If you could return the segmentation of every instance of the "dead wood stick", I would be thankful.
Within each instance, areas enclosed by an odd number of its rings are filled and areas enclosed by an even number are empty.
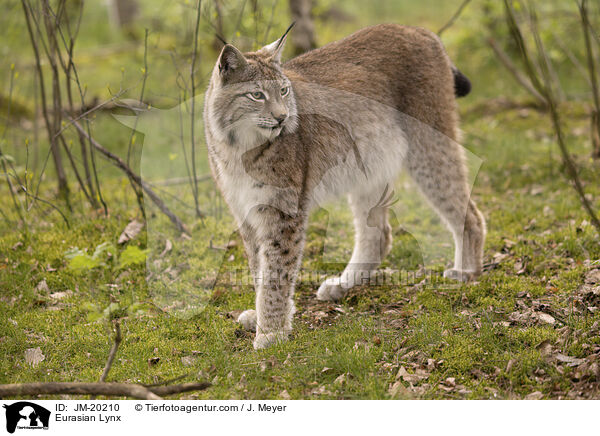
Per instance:
[[[453,25],[457,19],[458,19],[465,8],[470,2],[472,0],[464,0],[457,10],[447,23],[441,28],[437,31],[438,36],[441,36],[441,34]]]
[[[178,216],[173,213],[164,203],[152,189],[149,184],[143,181],[140,176],[133,172],[129,166],[118,156],[106,149],[94,139],[90,137],[85,129],[74,119],[70,119],[74,127],[80,132],[89,140],[93,147],[102,153],[106,157],[114,162],[116,166],[123,170],[132,181],[142,188],[159,209],[167,216],[179,231],[185,233],[189,233],[188,229]]]
[[[14,396],[19,397],[25,396],[67,394],[78,395],[122,396],[139,399],[154,400],[160,400],[162,396],[171,395],[184,392],[204,390],[210,387],[210,383],[205,382],[191,383],[186,383],[178,385],[147,387],[138,384],[116,383],[96,383],[74,382],[47,382],[43,383],[34,383],[10,384],[0,385],[0,398],[10,397]]]
[[[114,323],[115,328],[115,332],[114,341],[111,347],[108,358],[101,377],[99,382],[105,382],[117,352],[122,339],[120,324],[119,320],[115,320]]]
[[[162,398],[149,389],[137,384],[113,383],[109,383],[51,382],[46,383],[35,383],[13,384],[0,385],[0,397],[15,396],[19,397],[23,396],[36,395],[71,394],[82,395],[125,396],[139,399],[158,400]]]
[[[211,386],[209,382],[200,382],[196,383],[185,383],[177,385],[170,385],[162,386],[148,387],[149,390],[154,393],[161,396],[166,396],[184,392],[204,390]]]

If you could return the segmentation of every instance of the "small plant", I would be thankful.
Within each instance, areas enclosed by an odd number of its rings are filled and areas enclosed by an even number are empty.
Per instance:
[[[118,255],[118,251],[115,245],[109,242],[104,242],[96,247],[92,256],[84,250],[75,247],[67,251],[64,255],[69,261],[68,267],[73,270],[79,272],[85,272],[97,268],[112,268],[116,266],[119,270],[130,266],[145,263],[148,251],[147,249],[141,249],[136,246],[130,245]]]

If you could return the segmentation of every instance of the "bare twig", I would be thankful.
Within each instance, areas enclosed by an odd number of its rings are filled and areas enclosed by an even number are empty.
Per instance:
[[[131,168],[119,157],[108,150],[98,143],[95,139],[91,138],[88,134],[78,122],[71,119],[71,121],[76,129],[83,133],[90,142],[93,147],[114,163],[118,167],[125,172],[127,176],[146,192],[150,198],[164,214],[168,217],[178,230],[185,233],[190,233],[185,225],[164,203],[154,192],[148,183],[144,182],[139,175],[135,174]]]
[[[22,209],[22,205],[17,200],[15,194],[13,185],[10,178],[7,166],[7,159],[0,147],[0,160],[6,179],[11,198],[15,209],[23,225],[26,225],[25,218]],[[14,66],[12,66],[10,72],[9,89],[7,113],[7,125],[3,133],[2,138],[3,140],[5,138],[8,130],[8,125],[10,118],[12,106],[12,95],[14,87]],[[12,170],[16,177],[18,177],[17,173],[13,167]]]
[[[199,207],[196,164],[195,124],[196,122],[195,115],[196,85],[195,79],[197,55],[198,55],[198,43],[201,9],[201,0],[198,0],[197,6],[193,48],[192,59],[190,70],[191,96],[191,105],[190,116],[191,122],[190,133],[191,151],[192,185],[196,216],[201,218],[202,214]]]
[[[68,204],[68,197],[69,189],[65,171],[62,163],[62,159],[56,138],[54,135],[56,123],[56,119],[51,122],[48,110],[43,72],[41,66],[41,58],[39,53],[38,44],[33,31],[32,22],[34,19],[30,4],[25,0],[21,0],[28,32],[34,53],[36,69],[38,76],[40,88],[41,104],[42,112],[50,142],[50,148],[57,174],[58,186],[58,190]],[[53,91],[56,91],[58,84],[54,82]],[[46,51],[49,59],[51,57],[47,50]],[[44,8],[48,4],[43,2]],[[40,174],[40,182],[43,173]],[[43,39],[39,40],[43,43]]]
[[[146,83],[148,75],[147,53],[148,47],[148,28],[145,29],[144,48],[144,62],[142,83],[139,100],[139,104],[142,105],[144,97]],[[144,219],[146,218],[143,200],[143,189],[139,186],[130,178],[130,184],[135,194],[139,209]],[[136,117],[134,123],[134,124],[128,143],[126,164],[130,167],[130,164],[132,149],[136,136],[138,117]]]
[[[43,383],[5,384],[0,386],[0,398],[45,395],[55,395],[60,394],[83,395],[122,396],[139,399],[154,400],[161,400],[163,396],[186,392],[203,390],[209,388],[210,384],[206,382],[194,383],[188,383],[168,386],[146,387],[138,384],[116,383],[96,383],[74,382],[49,382]]]
[[[204,390],[211,386],[211,384],[207,382],[199,382],[197,383],[186,383],[178,385],[157,386],[148,388],[149,390],[158,395],[162,396],[166,396],[185,392],[194,391]]]
[[[569,178],[573,184],[583,206],[590,218],[591,222],[600,235],[600,223],[586,195],[576,167],[566,146],[556,99],[551,83],[551,77],[544,47],[538,32],[536,24],[536,18],[534,10],[530,8],[531,28],[535,42],[540,63],[541,79],[537,76],[520,28],[515,17],[513,9],[508,0],[504,0],[505,8],[511,34],[519,49],[526,70],[531,82],[539,93],[543,96],[549,109],[554,129],[557,136],[557,140],[564,164]]]
[[[470,2],[472,0],[464,0],[457,10],[447,23],[438,30],[437,34],[441,37],[442,33],[452,26],[458,18],[459,18],[463,11]]]
[[[108,358],[101,377],[100,378],[100,382],[105,382],[112,365],[120,344],[122,340],[122,337],[120,325],[120,321],[118,319],[113,321],[114,328],[115,332],[114,336],[114,340],[110,350]]]
[[[533,97],[545,107],[547,103],[545,99],[535,88],[527,78],[527,77],[522,74],[514,64],[510,58],[493,38],[489,37],[487,41],[491,48],[492,48],[498,59],[511,74],[518,83]]]
[[[593,149],[592,156],[597,158],[600,157],[600,141],[594,141],[600,134],[600,93],[593,50],[590,35],[592,29],[588,14],[586,0],[582,0],[578,3],[585,43],[587,63],[593,96],[593,101],[595,110],[592,119],[592,139]],[[596,131],[594,133],[594,126]]]

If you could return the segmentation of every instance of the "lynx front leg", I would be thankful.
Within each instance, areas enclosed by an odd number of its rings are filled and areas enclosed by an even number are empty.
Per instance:
[[[317,299],[336,301],[344,297],[352,287],[363,282],[368,283],[372,274],[380,264],[391,248],[391,228],[388,222],[388,210],[393,192],[386,185],[351,193],[349,198],[354,217],[355,233],[355,244],[352,257],[342,274],[338,277],[331,278],[322,283],[317,293]]]
[[[292,319],[295,309],[293,299],[294,289],[304,244],[306,220],[305,214],[301,213],[295,216],[287,215],[271,207],[267,206],[259,209],[252,218],[252,222],[256,227],[256,234],[259,247],[258,258],[258,271],[256,280],[256,337],[254,343],[254,348],[258,349],[267,347],[273,343],[286,340],[292,329]]]

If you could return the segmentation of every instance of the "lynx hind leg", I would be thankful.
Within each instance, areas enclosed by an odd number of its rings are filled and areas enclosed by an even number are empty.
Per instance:
[[[426,198],[451,231],[455,242],[455,249],[454,268],[444,271],[444,277],[462,281],[469,281],[482,273],[483,249],[486,230],[484,217],[470,198],[470,191],[466,176],[467,171],[460,145],[446,137],[444,140],[436,140],[428,147],[420,147],[416,150],[412,150],[407,157],[407,166],[413,178]]]
[[[390,252],[392,239],[391,228],[388,221],[388,211],[393,193],[390,184],[372,187],[353,192],[349,196],[349,203],[354,216],[355,236],[355,243],[351,259],[345,269],[339,277],[330,278],[321,284],[317,293],[317,299],[325,301],[336,301],[344,297],[353,286],[370,281],[371,277],[383,259]]]

